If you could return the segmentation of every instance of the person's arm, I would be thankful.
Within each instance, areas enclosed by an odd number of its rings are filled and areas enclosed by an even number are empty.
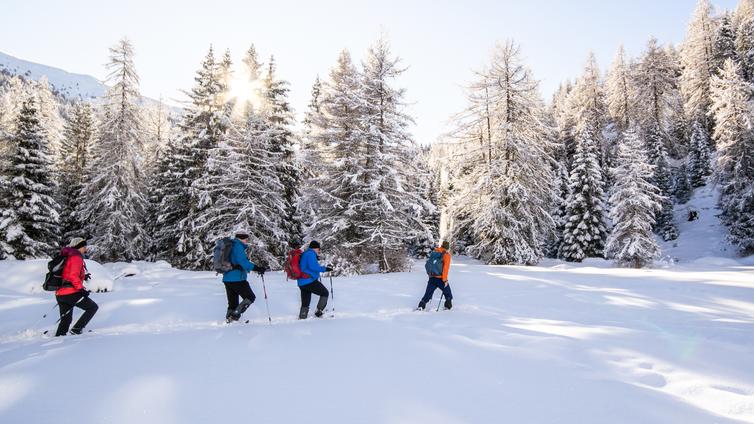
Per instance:
[[[77,290],[81,290],[84,288],[83,283],[81,276],[83,272],[84,265],[84,261],[82,257],[74,255],[68,257],[62,276],[63,280],[68,282]]]
[[[448,282],[448,278],[449,270],[451,259],[451,255],[447,252],[444,253],[443,268],[442,277],[442,281],[446,283]]]
[[[306,259],[303,264],[305,268],[302,266],[302,270],[304,273],[311,274],[311,271],[318,272],[325,272],[327,271],[326,267],[321,266],[318,261],[316,254],[308,254]]]
[[[236,264],[242,268],[247,272],[251,272],[256,266],[249,260],[247,256],[244,248],[239,244],[234,243],[232,254],[232,263]]]

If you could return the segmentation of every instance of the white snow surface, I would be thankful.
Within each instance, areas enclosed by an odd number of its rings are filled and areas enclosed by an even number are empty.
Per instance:
[[[245,314],[251,324],[224,324],[225,292],[215,273],[173,270],[165,263],[108,264],[101,268],[89,262],[90,269],[111,281],[126,270],[136,275],[116,280],[112,292],[91,294],[101,307],[84,335],[53,338],[41,334],[44,329],[53,329],[57,311],[34,325],[54,304],[51,294],[29,290],[43,273],[45,261],[0,261],[0,270],[5,278],[0,283],[0,423],[198,423],[221,422],[284,423],[303,422],[358,423],[754,423],[754,268],[734,261],[724,264],[691,263],[664,269],[614,269],[606,261],[577,265],[551,260],[537,267],[489,266],[457,256],[449,275],[455,296],[453,310],[435,312],[439,291],[433,300],[431,311],[413,312],[426,284],[420,262],[411,273],[335,278],[335,318],[297,320],[299,289],[278,272],[265,276],[273,325],[268,323],[261,280],[253,275],[252,286],[259,299]]]

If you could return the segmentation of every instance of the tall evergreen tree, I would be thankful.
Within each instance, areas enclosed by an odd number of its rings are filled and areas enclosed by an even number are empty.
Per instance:
[[[700,187],[706,184],[706,177],[711,174],[711,159],[709,135],[704,127],[697,121],[693,127],[690,145],[688,171],[689,178],[691,186],[695,188]]]
[[[605,87],[607,107],[612,119],[620,130],[624,131],[631,125],[634,109],[634,87],[630,68],[626,61],[624,47],[621,44],[608,74]]]
[[[550,214],[554,208],[557,190],[555,174],[555,145],[551,140],[551,133],[545,122],[542,102],[538,95],[538,84],[522,61],[519,48],[515,43],[509,41],[497,46],[489,68],[479,73],[480,78],[469,90],[469,107],[458,119],[459,131],[464,150],[459,153],[460,164],[454,167],[467,169],[461,175],[460,188],[451,203],[454,220],[454,240],[468,240],[467,253],[488,263],[501,264],[535,264],[544,256],[547,243],[553,239],[555,223]]]
[[[751,100],[754,90],[751,84],[743,79],[738,65],[729,58],[725,63],[719,77],[715,76],[712,80],[713,103],[711,109],[716,125],[713,136],[718,148],[716,178],[721,186],[720,204],[723,211],[722,220],[729,230],[731,240],[743,253],[751,253],[754,249],[754,111]]]
[[[191,102],[180,126],[181,136],[177,142],[178,146],[181,173],[179,177],[187,184],[182,190],[165,197],[163,203],[179,198],[185,201],[185,211],[177,225],[177,248],[175,254],[175,264],[190,269],[209,269],[211,258],[212,240],[209,230],[201,220],[212,205],[215,193],[211,188],[212,171],[217,169],[207,167],[207,161],[210,153],[225,137],[229,127],[232,105],[226,104],[227,86],[222,82],[227,80],[226,73],[230,72],[229,61],[217,62],[211,46],[195,78],[196,83],[191,92],[187,93]]]
[[[145,257],[150,238],[144,226],[148,204],[141,152],[144,145],[144,130],[141,112],[138,103],[140,97],[138,85],[139,81],[133,62],[134,50],[129,40],[124,39],[110,49],[110,62],[106,65],[110,73],[107,80],[110,86],[105,99],[105,115],[99,127],[97,138],[92,150],[92,158],[87,163],[87,183],[82,190],[81,203],[77,210],[78,220],[87,224],[87,231],[92,240],[94,258],[103,261],[128,261]]]
[[[15,134],[12,139],[11,156],[3,173],[0,202],[0,256],[26,259],[44,257],[51,254],[57,246],[59,235],[59,206],[53,198],[55,187],[52,177],[52,163],[49,152],[49,142],[40,122],[40,115],[34,97],[29,97],[24,101],[17,120]]]
[[[674,240],[678,237],[678,231],[674,221],[673,204],[671,197],[672,191],[672,174],[668,160],[668,156],[664,144],[664,135],[661,129],[655,123],[652,126],[644,130],[646,139],[645,141],[650,162],[653,166],[654,172],[652,176],[652,182],[660,191],[661,198],[659,200],[661,208],[656,217],[656,221],[654,229],[656,233],[662,237],[665,241]]]
[[[741,67],[741,72],[744,79],[750,82],[754,82],[754,0],[741,0],[738,5],[731,18],[733,30],[735,34],[735,45],[736,55]]]
[[[714,66],[717,73],[720,70],[727,59],[733,59],[734,61],[738,61],[735,43],[736,40],[735,29],[733,25],[730,13],[726,11],[719,19],[716,32],[715,33],[713,58],[714,56]]]
[[[279,155],[280,159],[276,165],[278,178],[283,187],[284,215],[283,224],[286,234],[286,239],[282,241],[284,247],[286,241],[292,238],[300,238],[303,232],[298,217],[297,207],[300,194],[300,184],[299,167],[295,155],[296,141],[291,127],[294,123],[293,111],[288,100],[288,82],[277,77],[275,59],[271,57],[264,77],[262,90],[264,102],[261,112],[264,117],[270,124],[270,148],[273,153]],[[282,257],[286,253],[284,249],[275,253]]]
[[[574,158],[574,165],[570,174],[569,195],[566,201],[566,220],[561,248],[559,256],[568,261],[580,262],[585,258],[602,256],[607,234],[605,220],[603,182],[602,170],[599,163],[599,149],[592,130],[587,124],[579,133],[577,139],[577,149]]]
[[[652,234],[652,228],[655,218],[655,214],[661,207],[658,201],[661,197],[659,190],[647,177],[653,174],[653,167],[649,162],[641,141],[635,131],[629,129],[624,135],[622,142],[619,146],[618,160],[619,166],[613,169],[616,182],[612,189],[610,197],[610,216],[614,224],[605,246],[605,256],[609,259],[615,259],[618,264],[639,268],[644,266],[659,256],[660,250]]]
[[[61,165],[58,175],[60,185],[59,196],[62,209],[61,215],[62,235],[61,242],[65,242],[76,236],[80,237],[85,235],[85,224],[81,222],[75,212],[82,202],[82,190],[85,180],[90,150],[95,138],[96,123],[93,110],[88,103],[76,102],[65,125],[61,148]]]
[[[708,118],[708,113],[710,102],[710,79],[715,73],[714,48],[715,24],[712,18],[712,7],[708,0],[699,0],[691,21],[688,26],[687,35],[681,50],[682,73],[680,80],[681,91],[684,101],[684,107],[688,122],[692,123],[698,121],[702,123],[708,131],[712,129],[711,122]]]

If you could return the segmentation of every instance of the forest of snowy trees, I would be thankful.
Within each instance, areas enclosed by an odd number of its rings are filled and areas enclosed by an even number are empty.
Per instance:
[[[342,51],[325,77],[316,77],[300,126],[288,99],[289,87],[272,56],[263,60],[253,44],[235,64],[229,51],[219,54],[211,47],[202,60],[180,111],[141,97],[132,44],[126,38],[110,49],[106,95],[94,102],[68,98],[53,92],[46,81],[0,74],[0,258],[22,259],[48,256],[74,235],[90,238],[93,258],[102,261],[163,260],[183,269],[209,269],[214,241],[239,229],[249,230],[252,259],[279,270],[291,240],[320,240],[340,273],[398,272],[410,266],[409,256],[423,256],[443,237],[452,241],[453,250],[493,264],[537,264],[544,256],[574,261],[603,256],[625,266],[645,266],[661,254],[657,240],[675,240],[679,235],[673,216],[674,204],[688,202],[694,189],[710,183],[719,185],[721,214],[732,243],[744,254],[754,253],[754,0],[741,0],[735,11],[716,13],[707,0],[699,1],[681,45],[664,45],[651,37],[639,57],[630,58],[620,46],[606,74],[590,54],[581,75],[562,84],[548,104],[540,95],[538,81],[522,59],[521,47],[513,41],[498,43],[486,67],[477,71],[467,90],[467,107],[454,117],[454,130],[425,149],[413,141],[405,89],[395,83],[406,68],[382,38],[369,47],[361,63],[354,63],[350,51]]]

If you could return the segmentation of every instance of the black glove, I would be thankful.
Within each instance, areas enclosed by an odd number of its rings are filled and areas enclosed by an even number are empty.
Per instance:
[[[80,292],[82,295],[82,297],[88,297],[90,295],[90,291],[85,288],[82,288],[80,291]]]
[[[335,269],[331,266],[333,265],[327,265],[325,268],[325,272],[331,272]]]
[[[265,266],[261,265],[255,265],[253,269],[253,271],[258,273],[259,275],[263,275],[267,270],[267,268]]]
[[[91,274],[87,272],[85,275],[84,280],[85,281],[89,281],[91,278]]]

